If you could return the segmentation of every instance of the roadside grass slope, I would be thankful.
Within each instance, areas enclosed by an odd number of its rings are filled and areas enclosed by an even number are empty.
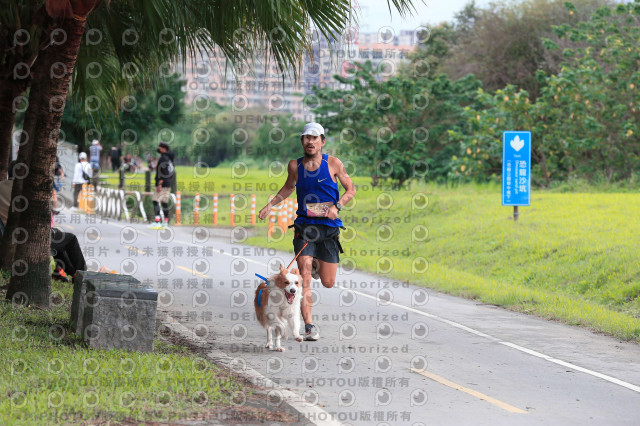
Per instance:
[[[351,263],[360,269],[431,288],[551,319],[584,326],[627,340],[640,341],[640,262],[637,254],[640,250],[640,221],[634,220],[640,213],[640,195],[632,193],[562,193],[534,191],[530,207],[520,207],[520,220],[513,222],[511,208],[501,206],[500,187],[495,185],[468,185],[451,188],[422,184],[403,191],[379,190],[364,186],[356,197],[357,201],[341,214],[348,229],[341,234],[345,252],[341,263]],[[291,251],[290,235],[278,242],[268,240],[265,230],[262,226],[249,242],[257,245],[272,246]],[[423,193],[428,199],[428,206],[423,207]]]

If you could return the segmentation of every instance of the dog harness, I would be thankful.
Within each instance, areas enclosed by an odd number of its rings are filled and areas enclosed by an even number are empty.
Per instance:
[[[257,305],[259,308],[261,305],[261,296],[263,289],[260,289],[258,294],[258,298]]]
[[[257,306],[260,307],[261,305],[261,296],[263,289],[260,289],[258,293],[258,297]],[[256,273],[255,274],[255,275],[265,281],[267,287],[269,284],[269,283],[268,279],[263,276]]]

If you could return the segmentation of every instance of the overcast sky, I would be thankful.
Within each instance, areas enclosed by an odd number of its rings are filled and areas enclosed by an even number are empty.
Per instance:
[[[390,15],[386,0],[355,0],[360,6],[361,11],[359,22],[360,31],[365,32],[376,32],[382,27],[389,26],[397,30],[412,30],[424,24],[436,24],[444,21],[448,21],[452,20],[454,14],[462,9],[470,0],[425,0],[424,4],[421,0],[414,0],[418,12],[404,21],[397,12]],[[489,3],[489,0],[476,0],[476,5],[480,7]]]

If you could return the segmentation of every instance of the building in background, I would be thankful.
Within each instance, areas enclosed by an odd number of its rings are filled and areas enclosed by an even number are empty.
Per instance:
[[[371,61],[374,67],[380,70],[379,79],[385,80],[396,74],[400,64],[408,60],[408,55],[417,43],[418,31],[402,31],[396,35],[391,28],[384,28],[376,33],[358,33],[354,30],[339,40],[329,40],[319,36],[312,45],[313,57],[307,55],[301,65],[300,79],[294,82],[290,72],[281,72],[273,61],[266,58],[256,57],[252,65],[240,69],[234,74],[227,66],[227,60],[218,48],[212,52],[203,52],[203,56],[193,64],[188,61],[186,69],[180,71],[187,81],[185,103],[190,104],[197,100],[199,105],[206,105],[211,102],[228,106],[237,111],[252,108],[260,108],[273,113],[291,113],[296,120],[313,121],[312,110],[317,104],[312,90],[314,86],[341,88],[341,84],[332,77],[336,74],[347,75],[353,63]],[[332,53],[330,43],[335,46]]]

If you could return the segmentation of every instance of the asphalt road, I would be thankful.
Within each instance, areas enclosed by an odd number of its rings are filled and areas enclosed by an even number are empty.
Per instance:
[[[340,266],[335,289],[326,289],[314,281],[314,318],[322,338],[317,342],[285,341],[286,353],[265,350],[266,333],[255,320],[253,297],[258,281],[254,274],[268,275],[293,258],[291,254],[242,245],[244,232],[209,228],[175,227],[167,231],[148,230],[145,225],[101,220],[91,224],[84,215],[58,216],[59,228],[77,233],[90,268],[108,267],[153,285],[159,292],[158,307],[209,342],[211,348],[225,353],[239,369],[248,367],[299,395],[304,405],[320,409],[310,414],[314,423],[429,425],[638,425],[640,412],[640,347],[576,328],[454,297]]]

